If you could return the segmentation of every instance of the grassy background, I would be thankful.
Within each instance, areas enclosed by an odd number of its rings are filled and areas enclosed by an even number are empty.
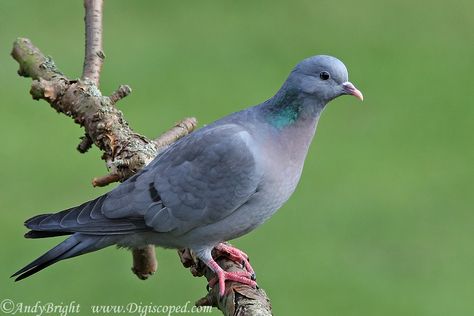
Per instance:
[[[261,286],[267,290],[277,315],[474,315],[473,179],[474,91],[472,84],[474,65],[474,3],[468,0],[450,1],[367,0],[315,1],[134,1],[117,0],[106,2],[104,40],[107,57],[101,80],[102,91],[107,94],[124,82],[133,87],[133,94],[118,104],[134,129],[152,138],[184,116],[197,116],[202,125],[241,108],[264,101],[277,90],[292,67],[302,58],[323,53],[340,57],[350,70],[350,78],[367,98],[361,105],[355,98],[344,97],[332,102],[323,115],[299,187],[288,203],[265,226],[234,242],[251,255]],[[131,258],[128,253],[111,248],[58,264],[31,278],[15,285],[7,276],[58,242],[58,240],[23,240],[23,220],[40,212],[60,210],[92,198],[107,190],[91,188],[90,179],[106,172],[97,149],[81,156],[75,149],[82,132],[70,119],[56,114],[45,102],[34,102],[28,94],[30,81],[16,76],[17,65],[9,55],[12,41],[18,36],[29,37],[71,77],[80,76],[83,54],[83,1],[14,1],[0,1],[0,102],[1,164],[0,201],[2,229],[0,235],[0,299],[9,298],[22,303],[78,301],[87,316],[89,305],[137,303],[182,304],[205,293],[205,280],[193,278],[182,268],[174,251],[158,250],[160,269],[153,278],[143,283],[130,273]]]

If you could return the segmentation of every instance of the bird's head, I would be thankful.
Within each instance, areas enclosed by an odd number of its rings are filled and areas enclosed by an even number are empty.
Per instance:
[[[295,88],[299,91],[320,101],[324,104],[337,97],[343,95],[352,95],[363,101],[363,95],[352,83],[348,81],[348,73],[346,67],[341,61],[334,57],[325,55],[318,55],[303,60],[294,68],[287,82],[293,89]]]

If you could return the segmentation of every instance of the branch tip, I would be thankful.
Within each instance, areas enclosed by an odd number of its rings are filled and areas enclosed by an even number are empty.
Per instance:
[[[118,89],[113,92],[109,98],[111,103],[114,104],[125,97],[129,95],[132,91],[131,87],[127,85],[120,85]]]
[[[217,307],[217,305],[214,299],[213,299],[214,297],[208,293],[205,297],[201,298],[197,301],[195,302],[195,306],[199,307],[206,306]]]
[[[139,279],[144,280],[148,279],[151,276],[157,271],[158,263],[156,259],[155,248],[153,245],[147,245],[146,247],[136,248],[132,249],[133,260],[133,264],[132,271]]]
[[[80,138],[81,140],[81,141],[77,147],[77,150],[81,153],[85,153],[92,147],[93,143],[93,141],[88,134],[86,134]]]
[[[102,187],[106,186],[111,183],[117,182],[121,180],[121,177],[117,174],[113,173],[111,173],[101,177],[97,177],[92,180],[92,185],[95,187]]]
[[[14,42],[11,55],[19,64],[18,74],[23,77],[30,77],[35,80],[42,78],[46,80],[49,80],[55,77],[63,75],[58,69],[50,57],[46,57],[28,38],[17,38]]]

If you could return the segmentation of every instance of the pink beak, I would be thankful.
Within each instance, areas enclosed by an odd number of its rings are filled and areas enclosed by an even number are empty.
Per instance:
[[[352,95],[359,99],[359,100],[363,101],[363,94],[350,82],[344,82],[342,85],[346,94]]]

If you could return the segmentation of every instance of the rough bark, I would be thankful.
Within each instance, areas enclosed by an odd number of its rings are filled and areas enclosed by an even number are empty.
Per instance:
[[[162,150],[175,141],[191,132],[197,125],[196,118],[185,118],[155,140],[151,140],[135,132],[130,128],[121,111],[115,107],[116,103],[131,92],[130,86],[122,85],[109,96],[103,96],[98,87],[102,64],[105,57],[102,46],[102,0],[84,0],[86,38],[84,66],[81,79],[70,79],[59,70],[52,59],[46,56],[26,38],[19,38],[14,42],[12,56],[19,64],[18,74],[33,79],[30,92],[34,100],[45,100],[58,112],[73,118],[75,122],[84,128],[85,133],[77,147],[79,152],[84,153],[94,144],[103,152],[102,157],[109,171],[107,175],[94,178],[92,182],[93,186],[104,186],[116,181],[124,181],[145,166]],[[225,297],[219,297],[217,287],[210,290],[206,297],[198,301],[197,305],[210,305],[218,307],[225,315],[271,315],[270,303],[264,291],[233,282],[228,282]],[[156,260],[154,245],[133,249],[133,264],[132,271],[141,279],[146,279],[156,271],[158,264]],[[190,268],[194,276],[204,276],[209,280],[213,278],[213,272],[193,256],[189,250],[178,251],[184,265]],[[216,261],[227,271],[244,271],[244,268],[216,253]]]

